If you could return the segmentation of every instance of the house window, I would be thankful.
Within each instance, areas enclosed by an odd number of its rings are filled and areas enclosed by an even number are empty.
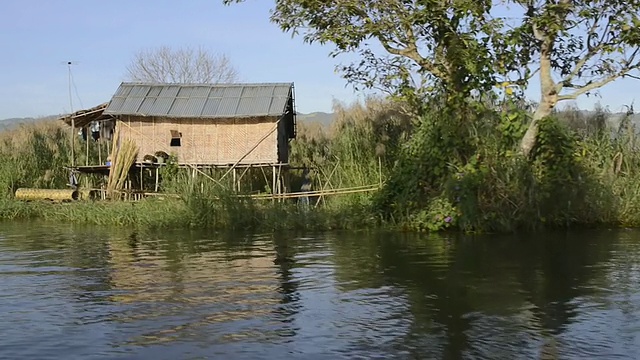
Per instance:
[[[170,145],[172,147],[177,147],[181,146],[181,138],[182,134],[176,130],[170,130],[171,134],[171,138]]]

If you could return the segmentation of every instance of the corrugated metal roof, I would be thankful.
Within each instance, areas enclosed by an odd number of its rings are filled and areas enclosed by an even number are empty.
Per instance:
[[[274,116],[280,116],[284,113],[288,100],[292,95],[293,83],[234,84],[170,84],[148,83],[122,83],[105,110],[103,114],[116,115],[126,115],[172,117],[196,117],[211,118],[234,117]]]

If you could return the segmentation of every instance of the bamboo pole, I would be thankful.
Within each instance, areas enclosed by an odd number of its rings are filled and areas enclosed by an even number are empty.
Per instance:
[[[271,191],[272,195],[275,195],[275,191],[276,175],[275,165],[273,165],[272,168],[272,186]],[[273,197],[274,203],[275,201],[275,197]]]
[[[321,188],[321,192],[322,190],[323,192],[330,183],[333,188],[333,184],[331,183],[331,179],[333,175],[339,166],[340,164],[339,158],[338,161],[331,172],[329,176],[327,177],[323,170],[320,168],[318,168],[322,173],[325,177],[326,181],[324,185]],[[324,201],[323,196],[319,197],[315,205],[317,207],[322,199],[322,201]]]
[[[159,188],[159,167],[156,166],[155,171],[155,192],[158,192]]]
[[[277,194],[281,194],[282,193],[281,188],[282,183],[281,178],[281,174],[282,166],[278,166],[277,183]]]
[[[353,193],[367,192],[379,190],[378,184],[374,185],[370,185],[365,187],[358,187],[341,189],[337,189],[322,191],[313,191],[292,193],[276,195],[262,194],[242,195],[237,196],[239,197],[249,197],[257,200],[280,199],[295,198],[311,196],[322,196],[339,195]]]
[[[85,132],[86,150],[86,154],[85,165],[88,166],[89,164],[89,130],[90,130],[88,126],[85,126]]]
[[[269,182],[268,178],[265,171],[265,167],[263,166],[261,166],[260,169],[263,175],[264,181],[265,179],[265,184],[268,184]]]
[[[233,182],[232,189],[235,193],[236,189],[237,179],[237,174],[236,169],[233,169],[233,175],[232,173]]]
[[[242,198],[250,198],[256,200],[264,200],[287,199],[311,196],[324,196],[339,195],[355,193],[369,192],[379,190],[379,187],[377,184],[371,185],[339,189],[333,189],[322,191],[312,191],[281,194],[266,194],[234,195],[231,197]],[[149,196],[175,198],[181,198],[181,195],[177,194],[162,193],[140,192],[135,194],[138,196]],[[129,194],[129,191],[119,190],[115,190],[114,193]],[[107,192],[103,189],[90,189],[102,192]],[[219,197],[213,197],[216,199]]]
[[[245,175],[251,168],[251,166],[249,166],[244,169],[244,170],[240,175],[238,178],[238,183],[237,188],[238,186],[238,192],[240,192],[240,185],[242,180]]]
[[[72,114],[71,117],[71,138],[70,136],[71,144],[71,164],[72,168],[76,168],[75,155],[75,119]]]

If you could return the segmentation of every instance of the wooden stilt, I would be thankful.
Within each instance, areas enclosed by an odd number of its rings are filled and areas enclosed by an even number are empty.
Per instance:
[[[272,185],[271,192],[274,196],[276,194],[275,190],[276,184],[276,167],[274,164],[272,167]],[[275,202],[275,196],[273,199],[273,202]]]
[[[281,186],[282,188],[281,175],[282,165],[278,166],[277,184],[277,188],[276,193],[278,195],[280,195],[282,192]],[[281,199],[280,201],[282,201]]]
[[[159,167],[156,166],[155,171],[155,192],[158,192],[159,188]]]
[[[382,178],[381,161],[381,157],[378,157],[379,173],[379,184],[381,188],[382,186]]]
[[[251,165],[249,165],[240,175],[238,178],[237,183],[237,191],[240,192],[241,190],[241,182],[247,172],[251,169]]]
[[[86,156],[85,165],[88,166],[89,164],[89,136],[90,136],[89,132],[90,128],[87,126],[86,125],[85,130],[86,152]]]
[[[71,135],[70,139],[71,143],[71,165],[74,169],[76,165],[75,158],[75,120],[72,114],[71,119]]]
[[[268,185],[269,181],[268,179],[265,171],[264,166],[260,166],[260,169],[263,175],[265,183],[265,185]]]
[[[233,176],[233,181],[232,190],[235,192],[237,192],[237,172],[235,167],[233,170],[232,178]]]

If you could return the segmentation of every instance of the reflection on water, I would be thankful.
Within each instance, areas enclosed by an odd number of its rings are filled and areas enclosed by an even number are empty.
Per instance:
[[[137,232],[123,229],[89,228],[29,223],[0,223],[0,307],[1,318],[0,357],[7,358],[201,358],[406,358],[410,359],[505,358],[527,359],[580,358],[635,358],[640,342],[640,231],[590,231],[522,236],[482,237],[450,237],[385,233],[337,233],[308,236],[227,234],[196,232]]]

